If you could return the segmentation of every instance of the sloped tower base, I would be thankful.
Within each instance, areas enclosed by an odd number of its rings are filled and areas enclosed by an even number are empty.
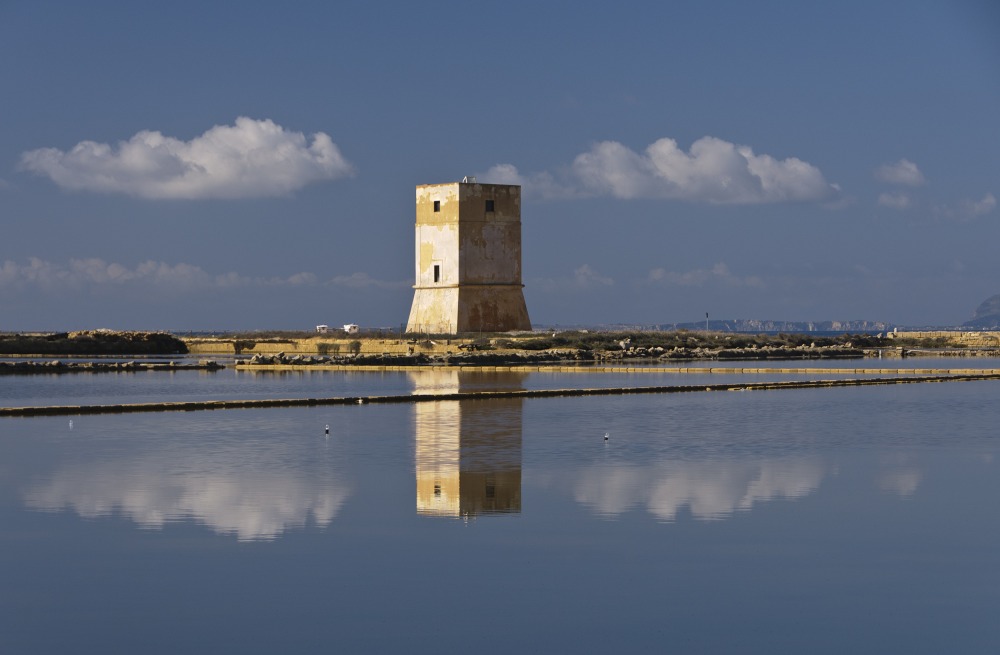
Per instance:
[[[465,285],[448,288],[415,288],[414,297],[407,325],[407,331],[412,333],[453,334],[467,332],[488,332],[531,331],[531,325],[521,285]]]

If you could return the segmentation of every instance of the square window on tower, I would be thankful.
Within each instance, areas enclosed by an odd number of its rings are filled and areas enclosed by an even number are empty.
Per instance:
[[[494,200],[490,199],[485,201],[485,210],[487,213],[491,213],[495,211],[495,207]]]
[[[433,203],[433,211],[436,212],[440,212],[440,201],[436,199]]]
[[[434,283],[440,283],[440,265],[436,263],[433,267],[433,279]]]

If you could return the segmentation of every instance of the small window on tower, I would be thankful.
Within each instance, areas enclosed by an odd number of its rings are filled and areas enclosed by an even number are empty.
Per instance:
[[[440,212],[440,202],[439,200],[435,200],[433,204],[433,211],[436,212]]]
[[[495,211],[494,204],[494,200],[490,199],[485,201],[485,210],[488,214]]]
[[[440,282],[440,265],[435,264],[433,268],[433,279],[435,283]]]

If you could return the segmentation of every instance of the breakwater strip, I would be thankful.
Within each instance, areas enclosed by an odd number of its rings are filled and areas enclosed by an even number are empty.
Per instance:
[[[494,366],[462,365],[356,365],[322,364],[297,365],[291,364],[269,365],[249,365],[237,363],[235,367],[239,371],[259,372],[341,371],[346,372],[390,372],[455,370],[465,372],[525,372],[582,373],[631,373],[688,374],[829,374],[854,375],[1000,375],[1000,369],[962,368],[949,369],[933,368],[899,368],[795,367],[790,368],[768,367],[701,367],[617,366],[545,365],[498,365]]]
[[[695,385],[574,389],[510,390],[403,395],[284,399],[230,400],[144,403],[109,405],[10,407],[0,409],[0,417],[15,417],[147,412],[293,407],[365,404],[393,404],[427,402],[450,400],[485,400],[503,398],[540,398],[609,395],[622,395],[725,391],[751,391],[800,389],[941,382],[1000,380],[999,372],[959,375],[910,376],[886,378],[859,378],[828,380],[812,380]]]

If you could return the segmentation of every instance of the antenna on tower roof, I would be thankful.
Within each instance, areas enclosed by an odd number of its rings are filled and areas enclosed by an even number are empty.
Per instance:
[[[476,177],[474,176],[464,176],[462,182],[465,183],[476,183]]]

